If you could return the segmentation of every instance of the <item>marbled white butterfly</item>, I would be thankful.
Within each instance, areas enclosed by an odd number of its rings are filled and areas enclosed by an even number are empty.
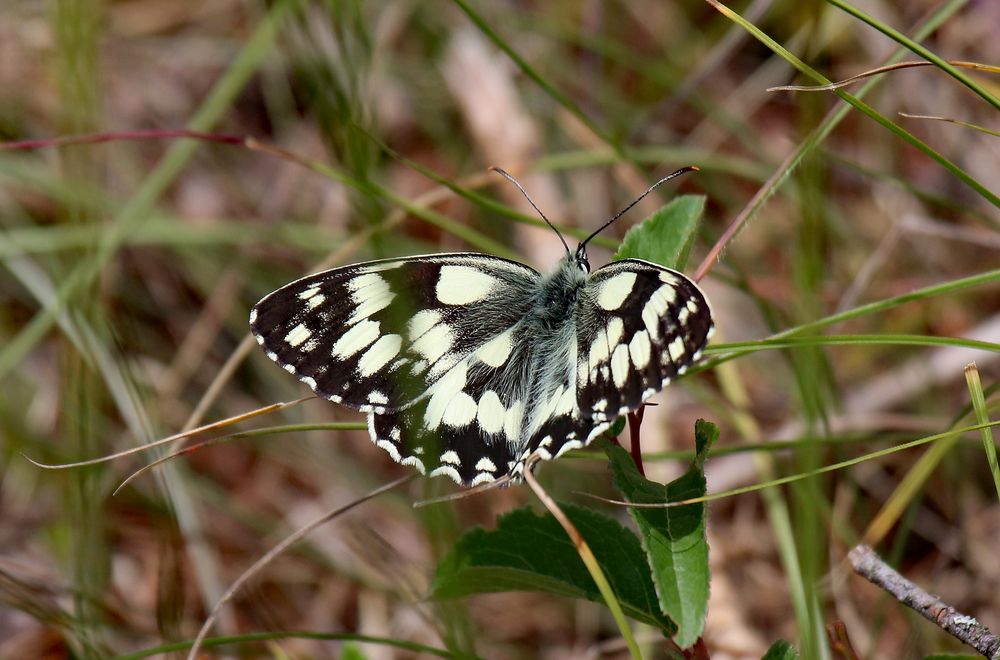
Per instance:
[[[571,251],[560,234],[566,253],[552,272],[544,275],[521,263],[477,253],[439,254],[364,262],[314,274],[280,288],[257,303],[249,316],[252,332],[269,357],[324,398],[367,413],[371,439],[396,461],[432,475],[446,474],[463,485],[474,486],[498,480],[519,481],[532,453],[544,461],[589,444],[620,415],[637,409],[696,360],[714,330],[708,301],[695,283],[677,271],[637,259],[615,261],[590,274],[585,244],[640,200],[641,196]],[[646,194],[663,182],[693,168],[685,168],[657,182]]]

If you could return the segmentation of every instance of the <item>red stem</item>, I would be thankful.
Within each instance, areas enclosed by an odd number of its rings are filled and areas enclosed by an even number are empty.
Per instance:
[[[31,150],[42,148],[72,145],[94,144],[114,141],[185,138],[191,138],[206,141],[237,145],[246,144],[246,138],[242,136],[210,133],[183,129],[170,130],[153,129],[147,130],[113,132],[28,140],[0,143],[0,151]]]
[[[630,449],[633,460],[640,474],[645,476],[640,443],[640,428],[644,414],[645,406],[641,406],[637,411],[628,413],[627,416],[629,426],[630,440]]]

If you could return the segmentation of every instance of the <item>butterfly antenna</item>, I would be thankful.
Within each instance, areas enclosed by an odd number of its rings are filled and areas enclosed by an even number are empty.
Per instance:
[[[492,167],[491,169],[499,174],[515,185],[539,215],[546,223],[557,235],[564,246],[567,253],[571,252],[568,245],[559,230],[553,225],[539,208],[533,201],[518,181],[512,177],[509,173],[498,167]]]
[[[659,180],[651,186],[637,198],[617,213],[607,222],[588,236],[585,240],[581,242],[580,247],[584,246],[592,239],[599,234],[632,208],[658,187],[664,183],[683,174],[693,171],[700,171],[700,168],[696,166],[688,166],[677,170]]]

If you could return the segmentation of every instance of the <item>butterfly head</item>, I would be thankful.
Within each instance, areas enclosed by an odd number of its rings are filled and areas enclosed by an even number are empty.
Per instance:
[[[583,273],[589,274],[590,270],[590,266],[586,250],[586,246],[585,242],[581,242],[572,256],[572,260]]]

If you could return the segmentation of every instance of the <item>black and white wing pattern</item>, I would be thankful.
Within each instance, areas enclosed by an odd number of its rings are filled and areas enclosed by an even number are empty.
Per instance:
[[[325,398],[367,412],[372,440],[396,460],[432,475],[444,474],[467,486],[489,482],[507,474],[518,480],[531,453],[547,460],[591,441],[617,416],[637,407],[696,360],[713,327],[707,301],[694,284],[680,273],[637,260],[618,261],[588,276],[583,250],[568,254],[552,272],[543,276],[523,264],[479,254],[446,254],[370,262],[335,269],[297,280],[262,299],[251,312],[251,330],[269,357]]]
[[[610,263],[590,276],[578,306],[579,319],[577,377],[578,404],[582,415],[597,420],[613,419],[636,409],[651,396],[687,370],[699,357],[713,330],[712,316],[707,299],[697,286],[680,272],[634,258]]]

